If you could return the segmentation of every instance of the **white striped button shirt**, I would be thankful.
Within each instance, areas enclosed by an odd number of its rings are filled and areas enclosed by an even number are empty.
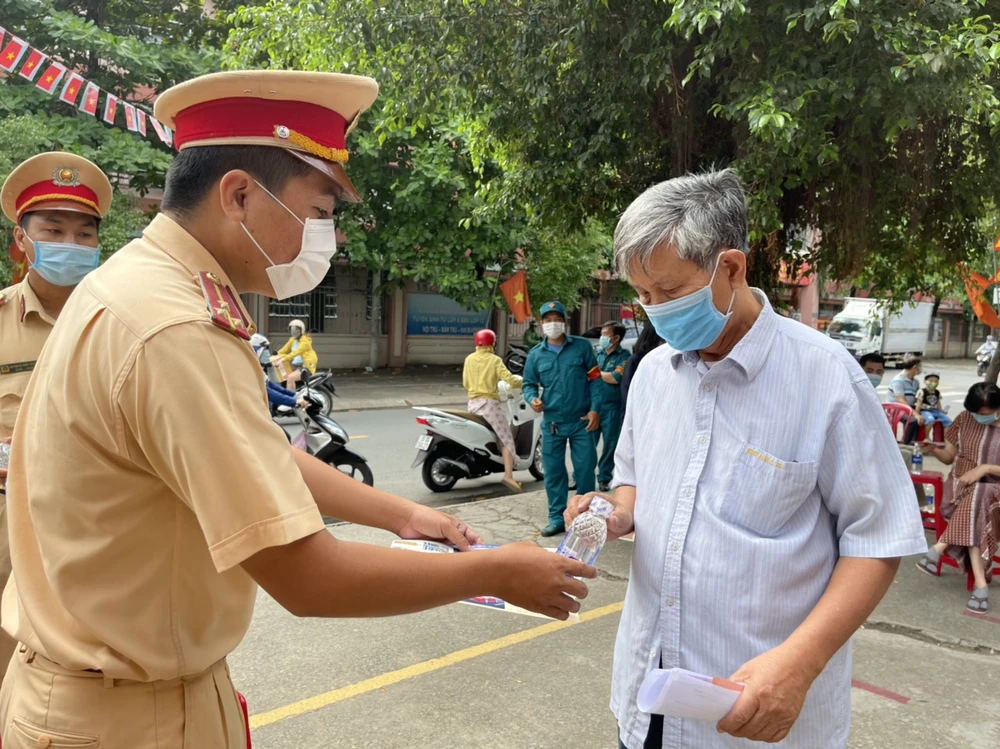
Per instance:
[[[795,321],[777,316],[761,292],[753,291],[764,307],[753,327],[726,358],[709,368],[695,353],[678,353],[665,344],[647,356],[636,374],[616,455],[615,485],[636,486],[635,541],[630,579],[615,649],[611,706],[618,719],[621,740],[631,749],[642,749],[650,718],[635,707],[639,685],[650,668],[678,666],[724,679],[751,659],[781,644],[804,620],[824,593],[839,556],[889,558],[925,552],[927,546],[911,482],[873,387],[860,367],[839,343]],[[813,684],[796,725],[781,746],[808,749],[837,749],[846,746],[850,720],[851,644],[840,650]],[[714,724],[666,718],[663,739],[665,749],[744,747],[749,742],[718,734]]]

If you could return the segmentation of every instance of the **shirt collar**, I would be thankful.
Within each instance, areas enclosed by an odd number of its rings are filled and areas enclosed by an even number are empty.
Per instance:
[[[20,321],[23,323],[29,314],[34,314],[42,320],[50,325],[54,325],[54,320],[44,309],[42,304],[27,278],[26,278],[19,284],[20,294]]]
[[[743,370],[749,380],[753,380],[763,367],[771,347],[777,328],[777,316],[764,293],[760,289],[751,288],[754,297],[762,306],[760,314],[750,329],[736,345],[725,359],[733,362]],[[676,369],[681,361],[690,366],[697,366],[701,360],[697,351],[680,352],[676,351],[671,356],[671,364]]]
[[[212,273],[221,281],[221,285],[230,289],[245,318],[251,320],[250,316],[230,279],[213,255],[177,222],[165,214],[160,213],[150,223],[143,232],[143,238],[161,250],[181,265],[195,278],[202,272]]]

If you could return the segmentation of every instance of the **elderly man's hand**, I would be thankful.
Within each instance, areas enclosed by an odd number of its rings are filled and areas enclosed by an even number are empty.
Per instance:
[[[607,521],[608,527],[607,541],[611,541],[632,532],[634,528],[633,513],[616,502],[612,495],[595,492],[575,496],[570,499],[564,512],[564,524],[568,528],[576,517],[586,511],[595,497],[601,497],[615,506],[611,516]]]
[[[800,655],[786,650],[785,646],[779,646],[751,660],[729,677],[730,681],[746,684],[743,692],[728,715],[718,725],[719,732],[754,741],[774,743],[785,738],[798,718],[806,696],[818,672],[813,664],[804,663]]]

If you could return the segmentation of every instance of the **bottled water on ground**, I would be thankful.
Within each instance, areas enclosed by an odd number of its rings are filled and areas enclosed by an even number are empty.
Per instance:
[[[607,538],[607,521],[611,516],[614,506],[606,500],[598,497],[593,499],[588,509],[577,517],[572,523],[557,551],[561,555],[593,566]]]

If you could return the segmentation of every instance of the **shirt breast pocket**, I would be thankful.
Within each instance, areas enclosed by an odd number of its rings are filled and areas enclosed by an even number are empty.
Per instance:
[[[782,460],[745,442],[736,456],[719,512],[722,519],[764,537],[776,537],[817,487],[818,462],[797,462]]]

